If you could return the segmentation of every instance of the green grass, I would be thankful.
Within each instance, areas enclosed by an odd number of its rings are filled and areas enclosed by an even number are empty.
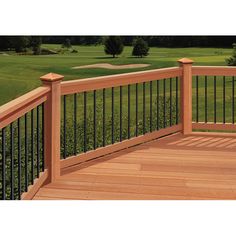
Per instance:
[[[47,73],[52,72],[61,74],[65,76],[65,80],[81,79],[86,78],[114,74],[168,67],[179,65],[176,61],[180,58],[185,57],[191,58],[195,61],[194,65],[226,65],[225,60],[231,55],[232,49],[212,48],[150,48],[150,53],[148,57],[144,58],[135,58],[131,57],[131,53],[132,47],[125,47],[124,52],[119,57],[114,59],[104,54],[103,46],[72,46],[79,52],[74,54],[68,52],[64,54],[35,56],[20,56],[13,53],[13,52],[6,56],[0,54],[0,105],[1,105],[41,85],[39,77]],[[132,63],[147,63],[151,65],[145,68],[116,70],[106,69],[85,69],[73,70],[71,67],[82,65],[92,64],[95,63],[127,64]],[[232,86],[232,78],[226,78],[226,121],[230,123],[232,116],[232,98],[231,94]],[[222,79],[217,79],[217,121],[222,121],[223,114],[222,93]],[[199,119],[204,122],[204,78],[199,78]],[[209,78],[208,89],[208,101],[209,121],[213,121],[213,78]],[[55,50],[60,49],[61,45],[47,44],[42,47]],[[124,109],[127,109],[127,88],[124,88]],[[193,95],[193,118],[195,119],[196,112],[195,105],[196,98]],[[92,93],[88,93],[88,106],[92,106]],[[115,88],[115,103],[118,104],[119,90]],[[69,106],[68,111],[72,111],[72,102],[68,101]],[[193,93],[195,93],[195,79],[193,79]],[[131,100],[131,109],[134,109],[134,100]],[[146,91],[147,103],[149,98],[149,93]],[[135,92],[132,88],[130,93],[134,95]],[[141,95],[142,89],[140,84],[139,89]],[[167,91],[169,91],[169,85],[167,82]],[[146,86],[148,92],[148,83]],[[155,98],[155,90],[153,94]],[[83,105],[78,102],[81,107]],[[109,98],[107,103],[110,103]],[[143,102],[140,99],[140,104]],[[146,109],[149,109],[148,104]]]
[[[123,53],[117,58],[113,59],[104,54],[103,46],[74,46],[73,48],[78,49],[78,54],[69,53],[54,55],[30,56],[21,56],[11,53],[8,56],[0,54],[0,105],[1,105],[41,85],[39,77],[49,72],[59,73],[65,76],[65,80],[79,79],[98,76],[122,73],[160,68],[172,66],[176,66],[177,64],[176,60],[183,57],[188,57],[194,60],[196,65],[225,65],[225,58],[229,57],[231,53],[232,49],[210,48],[179,48],[175,49],[167,48],[150,48],[150,54],[148,57],[140,59],[131,57],[131,53],[132,47],[126,47]],[[150,67],[135,69],[109,70],[111,69],[88,69],[72,70],[70,67],[82,65],[92,64],[95,63],[127,64],[132,63],[150,63]],[[43,45],[44,48],[57,49],[61,47],[60,45]]]

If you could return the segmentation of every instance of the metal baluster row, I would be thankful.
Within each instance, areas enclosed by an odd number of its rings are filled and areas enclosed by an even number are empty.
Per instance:
[[[231,121],[234,125],[235,121],[235,87],[234,89],[235,83],[235,79],[234,75],[231,79],[225,76],[221,77],[213,76],[211,81],[211,77],[205,76],[203,77],[204,81],[202,80],[200,76],[195,76],[195,111],[196,115],[195,118],[196,122],[203,121],[206,123],[212,121],[215,123],[219,122],[219,120],[222,120],[222,123],[226,123],[227,119],[229,120],[230,114],[228,114],[227,109],[231,111]],[[211,101],[213,101],[213,105],[212,110],[210,109]],[[213,90],[210,86],[212,80],[213,82]],[[204,109],[201,108],[200,102],[203,103]],[[211,113],[213,116],[211,121]],[[221,98],[222,96],[222,100],[220,100]],[[203,94],[203,96],[200,95]],[[231,105],[228,104],[231,103]],[[204,103],[203,101],[204,98]]]
[[[68,95],[64,95],[63,100],[63,108],[64,112],[63,116],[62,142],[63,150],[62,154],[63,158],[96,149],[120,141],[121,143],[124,139],[128,139],[157,130],[179,123],[179,77],[174,78],[170,78],[154,81],[138,83],[131,85],[107,88],[100,90],[94,90],[90,92],[84,92],[81,94],[74,94],[70,101]],[[71,117],[74,135],[68,133]],[[71,101],[73,111],[71,116],[68,106]],[[69,149],[70,143],[74,143],[70,153]],[[83,132],[82,135],[78,132],[78,129]],[[75,137],[72,142],[71,137]],[[156,87],[152,86],[156,83]]]
[[[35,179],[38,178],[41,171],[44,171],[44,154],[43,147],[44,137],[43,139],[44,131],[43,133],[44,125],[44,105],[42,104],[36,108],[36,115],[32,109],[31,112],[31,116],[28,116],[29,113],[26,114],[2,129],[0,133],[1,146],[0,155],[0,169],[1,177],[0,181],[1,191],[1,195],[0,199],[8,199],[12,200],[17,199],[21,199],[22,192],[27,192],[29,184],[33,184]],[[28,123],[30,119],[30,128]]]

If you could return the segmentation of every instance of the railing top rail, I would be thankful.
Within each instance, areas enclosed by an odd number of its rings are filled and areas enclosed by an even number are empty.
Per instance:
[[[95,90],[99,89],[115,87],[138,83],[151,81],[154,80],[158,80],[166,78],[176,77],[182,75],[182,68],[178,67],[173,67],[169,68],[164,68],[152,70],[137,72],[120,74],[116,75],[102,76],[93,78],[83,79],[71,81],[62,82],[61,85],[61,94],[63,95],[77,93],[87,91]]]
[[[7,103],[0,107],[0,129],[3,128],[9,124],[25,114],[42,103],[47,100],[47,95],[50,90],[50,88],[46,87],[40,87],[26,94]]]
[[[236,67],[226,66],[193,66],[192,69],[192,73],[193,75],[197,75],[202,76],[200,75],[213,76],[236,76]]]

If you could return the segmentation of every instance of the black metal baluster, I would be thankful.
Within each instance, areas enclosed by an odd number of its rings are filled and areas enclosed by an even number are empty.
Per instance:
[[[199,108],[198,103],[199,105],[199,98],[198,93],[199,95],[199,90],[198,86],[199,78],[200,77],[196,76],[196,122],[200,121],[199,120],[199,113],[198,115]]]
[[[93,139],[94,143],[93,141],[94,145],[94,151],[97,147],[96,140],[97,135],[96,130],[97,132],[96,121],[96,90],[94,90],[94,95],[93,93],[94,97],[93,95],[94,101],[93,100],[94,105],[93,103],[94,107],[93,111],[94,115],[93,120],[94,124],[93,122],[94,130],[94,135],[93,133],[94,137],[94,141]]]
[[[84,95],[84,152],[87,152],[87,93],[85,90]]]
[[[39,105],[37,108],[37,178],[39,177],[40,169],[40,143],[39,136],[40,138],[39,129],[40,124],[39,119]]]
[[[234,99],[235,95],[234,86],[234,81],[235,77],[233,75],[232,80],[232,122],[234,125],[235,121],[235,115],[234,108],[235,110],[234,106],[235,108],[234,104],[234,101],[235,97]]]
[[[143,133],[144,135],[146,131],[145,128],[146,130],[145,123],[145,115],[146,117],[145,110],[146,109],[145,106],[146,101],[145,96],[145,82],[143,82]]]
[[[34,110],[32,110],[31,113],[31,184],[34,184]]]
[[[128,139],[130,139],[130,85],[128,85]]]
[[[178,106],[179,108],[178,94],[178,77],[176,77],[176,124],[178,124],[179,117],[179,113]]]
[[[163,106],[164,106],[163,110],[163,114],[164,118],[163,116],[164,129],[166,126],[166,79],[164,79],[163,82],[163,104],[164,102]]]
[[[3,128],[2,131],[2,200],[5,200],[6,198],[6,134],[5,129],[7,128]]]
[[[122,140],[122,86],[120,86],[120,143]]]
[[[114,144],[114,87],[112,87],[112,95],[111,93],[112,97],[112,107],[111,108],[112,112],[111,116],[112,115],[111,119],[112,123],[112,125],[111,129],[112,127],[111,132],[112,144]]]
[[[77,95],[75,92],[74,97],[74,155],[77,155]]]
[[[150,132],[152,132],[152,81],[150,81]]]
[[[137,138],[138,135],[138,83],[136,83],[136,129],[135,134]]]
[[[208,110],[207,95],[207,91],[208,93],[207,88],[207,76],[205,76],[205,123],[207,123],[208,119]]]
[[[25,192],[29,191],[28,190],[28,119],[27,121],[28,117],[26,113],[25,115]]]
[[[214,123],[216,123],[216,76],[214,76]]]
[[[106,111],[106,100],[105,102],[106,97],[105,92],[105,87],[103,90],[103,147],[105,147],[106,143],[106,136],[105,138],[106,134],[106,130],[105,123],[106,115],[105,117],[106,113],[105,115]]]
[[[22,193],[21,186],[21,136],[20,117],[18,120],[18,199],[21,199],[21,191]]]
[[[170,78],[170,126],[172,126],[172,78]]]
[[[11,123],[10,126],[10,149],[11,165],[11,174],[10,172],[11,180],[11,188],[10,199],[13,200],[14,200],[14,136],[13,123]]]
[[[225,76],[223,76],[223,123],[225,123]]]
[[[156,83],[157,87],[156,90],[157,88],[157,101],[156,105],[157,107],[156,106],[157,112],[157,130],[159,130],[159,121],[160,123],[159,118],[159,103],[160,105],[159,100],[159,80],[157,80],[157,85]]]
[[[63,126],[64,130],[63,131],[64,135],[63,136],[63,148],[64,146],[63,158],[66,159],[66,95],[64,95],[63,98],[64,102],[63,103],[64,107],[63,112],[63,124],[64,122]]]
[[[42,171],[44,171],[44,161],[45,163],[44,156],[44,102],[42,105]]]

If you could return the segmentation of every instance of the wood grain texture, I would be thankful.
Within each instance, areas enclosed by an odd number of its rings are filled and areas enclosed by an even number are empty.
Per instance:
[[[236,124],[228,123],[215,123],[211,122],[203,123],[205,122],[200,122],[196,123],[194,122],[192,123],[192,127],[193,129],[208,130],[215,130],[232,131],[236,131]]]
[[[226,66],[193,66],[192,71],[193,75],[216,76],[235,76],[236,74],[236,67]]]
[[[62,82],[62,95],[77,93],[85,91],[89,91],[101,89],[127,85],[132,84],[151,81],[180,76],[182,73],[182,68],[174,67],[170,68],[165,68],[145,71],[129,73],[120,74],[116,75],[102,76],[94,78],[83,79],[70,81]]]
[[[77,156],[73,156],[66,159],[61,160],[60,165],[63,173],[65,172],[67,167],[70,167],[83,162],[102,156],[118,151],[124,149],[128,148],[132,146],[136,145],[167,135],[181,131],[182,127],[182,124],[178,124],[170,127],[149,133],[132,138],[128,140],[125,140],[121,142],[112,144],[105,147],[99,148],[95,150],[84,153]]]
[[[188,134],[192,132],[192,65],[193,61],[187,58],[183,58],[179,60],[178,61],[182,69],[181,84],[181,90],[180,94],[181,100],[181,119],[183,127],[183,134]]]
[[[168,136],[133,147],[87,162],[86,165],[82,164],[78,165],[76,169],[59,177],[55,182],[43,186],[33,198],[37,200],[49,199],[62,200],[70,199],[112,200],[135,200],[180,199],[184,200],[189,199],[236,199],[236,136],[232,135],[222,136],[208,133],[208,135],[199,132],[195,134],[184,135],[179,133]]]
[[[48,171],[46,168],[43,173],[42,171],[41,174],[40,172],[39,178],[38,178],[34,180],[34,184],[29,186],[28,188],[28,192],[24,192],[21,196],[21,200],[31,200],[35,195],[43,184],[44,184],[48,177]]]
[[[61,81],[63,78],[63,76],[56,74],[50,73],[40,78],[42,81],[44,86],[49,88],[50,90],[47,101],[45,102],[44,123],[44,135],[45,133],[44,140],[45,164],[48,171],[48,178],[47,182],[52,182],[56,180],[60,175],[60,133],[61,111]]]
[[[41,104],[45,101],[47,100],[47,96],[50,91],[50,88],[46,87],[40,87],[36,89],[4,105],[0,107],[0,129],[6,126],[17,119],[36,107]]]

